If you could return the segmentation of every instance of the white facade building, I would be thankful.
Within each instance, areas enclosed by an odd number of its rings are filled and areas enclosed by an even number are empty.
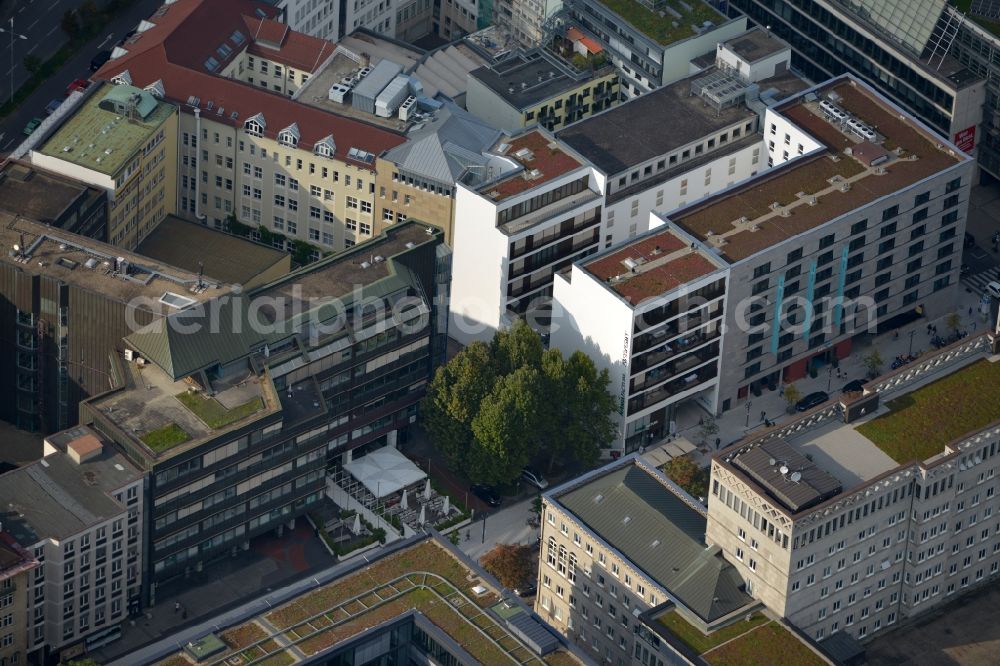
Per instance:
[[[626,453],[659,440],[676,430],[671,427],[674,406],[689,399],[699,400],[707,410],[715,406],[728,267],[712,251],[685,233],[660,227],[629,242],[574,264],[570,273],[555,276],[551,346],[567,351],[584,350],[600,369],[608,369],[611,380],[610,389],[618,399],[616,419],[620,427],[610,450]],[[654,215],[652,226],[663,223]]]
[[[495,149],[489,169],[501,173],[474,189],[463,184],[457,187],[452,274],[450,335],[463,343],[491,339],[496,330],[510,324],[514,317],[526,317],[532,326],[542,331],[548,327],[548,309],[554,273],[599,250],[602,232],[601,208],[604,180],[600,173],[561,148],[548,133],[535,129],[517,137],[502,139]]]

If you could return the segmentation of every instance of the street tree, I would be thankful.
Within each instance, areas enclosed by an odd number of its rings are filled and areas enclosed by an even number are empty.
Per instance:
[[[598,459],[601,447],[614,437],[614,424],[611,417],[615,402],[607,390],[610,380],[606,371],[598,371],[589,357],[579,351],[566,358],[557,350],[544,350],[540,336],[521,320],[508,329],[498,332],[489,344],[477,342],[470,345],[437,371],[429,387],[422,409],[425,426],[432,441],[445,456],[453,468],[462,471],[474,482],[497,484],[513,481],[528,462],[548,460],[550,470],[557,459],[591,465]]]
[[[945,324],[952,334],[957,332],[961,324],[961,316],[956,312],[952,312],[947,315],[945,319]]]
[[[537,447],[541,416],[540,408],[542,401],[540,376],[536,368],[520,367],[512,373],[499,378],[488,396],[481,402],[479,411],[473,419],[471,425],[475,440],[469,452],[466,471],[474,483],[502,484],[517,477],[523,467],[527,465]]]
[[[435,445],[444,455],[454,469],[465,469],[469,448],[473,441],[472,422],[484,397],[490,393],[496,380],[490,347],[483,342],[474,342],[460,352],[447,364],[438,368],[425,397],[422,411],[424,424]]]
[[[881,373],[884,362],[878,350],[872,350],[872,352],[865,356],[862,360],[863,364],[867,370],[869,378],[873,379],[879,376]]]
[[[704,445],[708,443],[708,440],[719,432],[719,427],[714,418],[710,415],[702,419],[701,425],[699,429],[699,435],[701,440],[701,444]]]
[[[572,460],[589,467],[599,459],[601,446],[613,440],[615,428],[611,415],[614,409],[614,400],[608,391],[610,380],[607,370],[598,371],[589,357],[578,351],[565,360],[558,349],[549,349],[542,357],[544,397],[549,397],[544,406],[545,417],[540,424],[541,448],[549,454],[548,469],[550,473],[557,459]]]
[[[512,589],[522,586],[532,581],[534,577],[534,562],[536,558],[533,550],[530,546],[521,544],[499,544],[479,558],[484,569],[498,579],[503,586]]]
[[[783,391],[783,395],[786,401],[788,410],[790,412],[794,410],[796,404],[800,401],[802,397],[801,393],[793,382],[785,386]]]
[[[66,10],[63,15],[61,21],[61,27],[64,33],[72,40],[76,39],[80,35],[81,27],[79,17],[76,11],[72,10]]]
[[[28,55],[23,58],[23,64],[26,71],[30,74],[35,74],[42,67],[42,60],[38,56],[32,55]]]
[[[498,331],[495,335],[490,345],[496,371],[499,376],[509,374],[522,367],[529,367],[540,368],[544,351],[544,347],[538,333],[532,330],[523,320],[517,319],[510,328]]]
[[[707,493],[709,474],[709,470],[700,468],[694,460],[687,456],[681,456],[672,459],[663,465],[662,469],[665,475],[691,495],[695,497],[705,497]]]

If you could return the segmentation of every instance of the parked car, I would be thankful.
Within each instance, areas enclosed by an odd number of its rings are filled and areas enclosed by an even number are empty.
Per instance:
[[[549,485],[546,479],[537,471],[530,467],[524,467],[522,471],[522,479],[541,490],[546,489]]]
[[[502,499],[496,489],[490,486],[481,484],[478,484],[471,486],[470,490],[474,495],[486,503],[490,506],[495,507],[500,506]]]
[[[1000,282],[996,281],[990,281],[986,286],[986,292],[991,296],[996,299],[1000,300]]]
[[[845,385],[842,390],[843,393],[861,392],[865,383],[863,380],[853,380]]]
[[[89,87],[90,82],[85,79],[77,79],[70,83],[65,92],[65,95],[68,96],[74,92],[78,91],[82,91]]]
[[[103,50],[98,52],[91,61],[90,66],[91,71],[98,71],[111,57],[111,50]]]
[[[517,587],[514,591],[517,596],[524,598],[534,596],[537,592],[537,586],[533,583],[529,583],[524,585]]]
[[[796,410],[799,412],[803,412],[813,408],[825,402],[829,399],[829,395],[825,392],[819,391],[807,395],[796,404]]]
[[[61,105],[63,100],[54,99],[49,102],[45,108],[46,115],[50,115],[56,111]]]
[[[26,136],[30,136],[38,127],[42,122],[42,118],[35,117],[30,120],[26,125],[23,132]]]
[[[975,246],[975,237],[967,231],[964,235],[964,247],[967,248]]]

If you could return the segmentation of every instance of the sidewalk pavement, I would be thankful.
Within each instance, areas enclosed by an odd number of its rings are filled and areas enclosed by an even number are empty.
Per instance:
[[[839,396],[844,385],[853,380],[864,380],[868,374],[862,360],[876,349],[883,359],[883,373],[889,371],[892,361],[898,355],[925,353],[935,350],[930,341],[932,336],[927,334],[927,325],[936,325],[939,336],[946,337],[949,333],[945,320],[950,313],[944,311],[933,318],[922,318],[898,329],[898,338],[891,331],[873,338],[862,337],[856,340],[848,357],[839,361],[840,379],[835,369],[831,374],[828,366],[822,368],[816,378],[808,376],[793,383],[803,397],[815,391],[827,392],[833,400]],[[714,439],[718,437],[722,448],[750,434],[762,431],[765,427],[762,416],[776,424],[782,424],[794,419],[798,415],[786,413],[787,403],[782,394],[783,385],[779,385],[778,390],[772,391],[765,389],[760,396],[750,396],[750,410],[746,408],[747,402],[740,403],[716,419],[719,431],[709,438],[708,445],[712,450],[694,452],[693,457],[699,463],[706,464],[714,450]],[[987,324],[978,310],[979,296],[960,285],[956,291],[956,310],[962,319],[959,329],[974,335],[982,332]],[[699,420],[707,416],[703,410],[690,402],[679,409],[677,414],[678,432],[696,444],[702,443]]]

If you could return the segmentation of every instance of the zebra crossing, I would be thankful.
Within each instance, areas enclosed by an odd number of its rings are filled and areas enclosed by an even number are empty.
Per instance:
[[[961,284],[973,290],[973,292],[979,295],[983,295],[987,284],[992,281],[1000,281],[1000,266],[995,266],[987,270],[972,275],[968,275],[961,279]]]

